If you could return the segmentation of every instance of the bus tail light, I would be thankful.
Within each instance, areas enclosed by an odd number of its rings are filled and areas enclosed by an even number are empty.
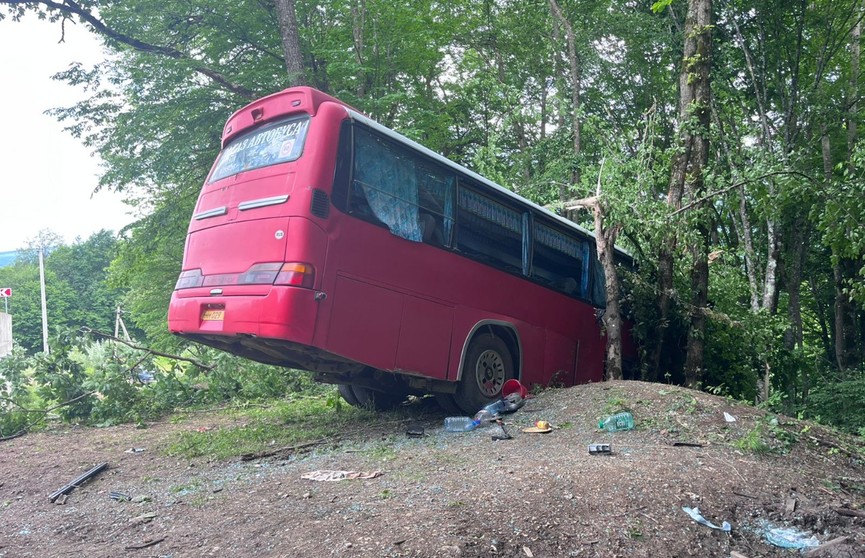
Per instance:
[[[181,272],[175,286],[175,290],[199,287],[202,286],[204,278],[200,269],[194,269]]]
[[[253,265],[246,272],[239,274],[223,274],[203,276],[200,269],[189,270],[182,272],[176,284],[175,289],[185,289],[206,286],[247,285],[285,285],[312,288],[315,276],[314,268],[311,264],[298,262],[267,262]]]
[[[306,263],[290,262],[282,265],[281,269],[273,284],[282,285],[286,285],[299,286],[307,288],[312,288],[315,276],[315,271],[313,266]]]
[[[282,265],[280,262],[269,262],[256,264],[250,267],[245,273],[241,274],[237,280],[237,284],[241,285],[258,284],[273,284],[279,272]]]
[[[269,262],[254,265],[238,278],[237,284],[267,284],[296,286],[312,288],[315,276],[314,267],[308,263],[292,262],[285,263],[277,262]]]

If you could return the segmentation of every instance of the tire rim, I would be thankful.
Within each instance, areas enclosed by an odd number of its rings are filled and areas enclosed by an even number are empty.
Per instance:
[[[498,394],[505,380],[505,369],[504,362],[501,356],[497,351],[491,350],[485,350],[478,358],[476,364],[476,379],[481,392],[485,397],[492,397]]]

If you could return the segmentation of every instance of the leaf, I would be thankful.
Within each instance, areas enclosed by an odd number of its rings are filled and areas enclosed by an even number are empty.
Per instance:
[[[653,4],[651,8],[654,13],[659,13],[670,6],[674,0],[659,0]]]

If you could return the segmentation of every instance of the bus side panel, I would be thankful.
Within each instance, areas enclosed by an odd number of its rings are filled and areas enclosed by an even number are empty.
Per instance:
[[[391,370],[395,368],[400,321],[403,311],[403,298],[400,293],[390,290],[340,274],[336,278],[333,298],[334,302],[330,318],[326,349],[333,353],[346,356],[356,361],[384,370]]]
[[[439,379],[445,379],[448,367],[448,354],[451,341],[451,333],[454,312],[452,307],[405,294],[396,363],[398,369],[406,371],[425,371],[429,376]]]
[[[548,385],[553,382],[567,386],[573,385],[576,381],[577,361],[579,342],[551,331],[547,331],[545,337],[544,366],[544,376],[541,383]]]
[[[592,311],[584,311],[573,317],[577,325],[579,344],[578,364],[575,378],[577,384],[602,381],[604,376],[604,365],[606,340]]]

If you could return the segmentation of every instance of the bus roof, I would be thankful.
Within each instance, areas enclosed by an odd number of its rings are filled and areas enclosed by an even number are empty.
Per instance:
[[[595,238],[594,233],[579,225],[515,193],[463,166],[384,126],[356,111],[346,106],[346,110],[352,119],[358,121],[384,135],[409,146],[442,164],[464,174],[522,205],[526,205],[569,228],[574,229],[587,236]],[[634,258],[630,253],[616,246],[615,251],[630,261]]]

